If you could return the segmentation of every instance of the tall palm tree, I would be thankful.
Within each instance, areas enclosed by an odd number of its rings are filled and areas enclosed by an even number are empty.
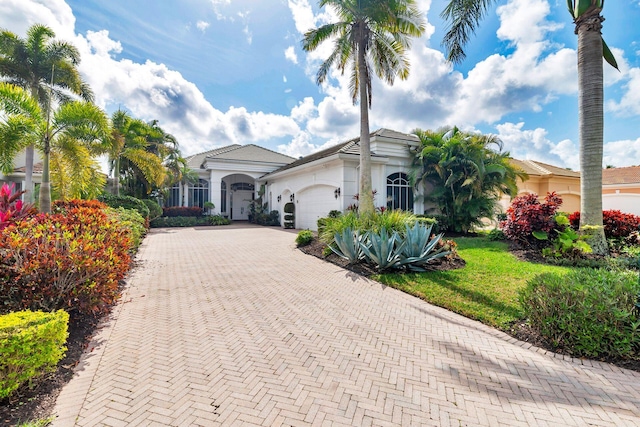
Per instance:
[[[100,184],[99,178],[95,178],[99,170],[99,164],[91,157],[100,151],[101,141],[107,134],[107,119],[105,113],[92,103],[81,101],[74,101],[60,104],[49,118],[49,112],[45,113],[27,91],[12,84],[1,82],[0,87],[0,115],[4,115],[8,121],[15,117],[23,117],[25,126],[22,136],[31,141],[37,141],[38,148],[43,152],[43,173],[40,191],[40,211],[48,213],[51,208],[50,177],[50,158],[54,156],[56,165],[65,165],[65,171],[59,170],[53,175],[58,179],[57,188],[63,195],[71,187],[72,197],[84,194],[93,194],[97,192],[95,186]]]
[[[594,253],[602,255],[608,253],[602,220],[602,184],[603,138],[604,119],[603,112],[603,83],[602,58],[617,69],[618,67],[614,57],[601,36],[602,23],[604,19],[600,14],[605,0],[567,0],[568,7],[576,26],[575,32],[578,36],[578,80],[579,102],[579,130],[581,185],[581,230],[592,229],[587,232],[592,235],[590,241]],[[497,0],[451,0],[440,15],[450,24],[443,40],[448,60],[455,63],[460,62],[465,58],[464,48],[489,8]]]
[[[28,29],[26,39],[22,39],[15,34],[7,30],[0,30],[0,75],[6,81],[21,87],[28,91],[33,98],[37,100],[44,112],[52,103],[52,98],[58,102],[67,102],[72,98],[72,94],[78,95],[87,101],[93,101],[93,94],[91,90],[81,77],[77,69],[80,58],[78,50],[72,45],[68,43],[54,40],[55,34],[49,27],[39,24],[35,24]],[[34,144],[29,144],[26,148],[26,175],[25,180],[27,192],[24,196],[29,200],[33,200],[33,182]]]
[[[306,51],[314,51],[321,43],[334,38],[334,50],[319,68],[316,79],[319,85],[324,82],[331,67],[335,66],[344,74],[346,68],[349,68],[351,93],[354,105],[359,101],[360,107],[360,170],[359,209],[361,213],[371,213],[375,212],[372,188],[369,120],[368,113],[372,99],[372,72],[389,84],[393,84],[395,76],[406,79],[409,73],[409,61],[405,54],[410,47],[411,37],[420,37],[424,32],[426,26],[414,0],[320,0],[319,7],[330,6],[337,12],[339,20],[308,31],[304,36],[302,48]]]
[[[481,225],[481,218],[493,218],[501,194],[512,196],[517,195],[517,178],[526,179],[526,174],[514,167],[509,161],[509,153],[502,151],[502,142],[495,136],[463,133],[457,127],[441,129],[437,132],[417,130],[413,132],[419,137],[421,144],[413,159],[413,180],[417,186],[431,183],[433,190],[424,198],[429,202],[435,203],[441,217],[440,224],[449,231],[466,232],[474,225]],[[496,146],[499,151],[492,150],[492,146]]]

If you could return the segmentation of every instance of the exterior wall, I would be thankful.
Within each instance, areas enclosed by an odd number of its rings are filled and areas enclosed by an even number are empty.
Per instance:
[[[518,179],[518,195],[534,193],[538,195],[541,201],[546,196],[547,192],[555,192],[562,197],[563,203],[559,210],[571,213],[580,210],[580,179],[577,177],[551,176],[532,176],[527,180],[523,182]],[[511,202],[509,196],[503,196],[500,201],[500,205],[503,211],[506,211]]]
[[[603,210],[619,210],[626,213],[630,213],[636,215],[640,215],[640,183],[633,183],[629,184],[612,184],[603,186]]]

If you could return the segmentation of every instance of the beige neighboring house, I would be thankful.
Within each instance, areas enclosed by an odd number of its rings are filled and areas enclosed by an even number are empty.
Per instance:
[[[523,160],[511,159],[512,163],[528,174],[528,180],[524,181],[518,180],[518,195],[536,193],[541,199],[545,197],[548,192],[555,192],[562,197],[563,203],[559,211],[571,213],[580,210],[580,173],[567,169],[532,160]],[[504,196],[501,200],[502,207],[506,211],[510,204],[510,197]]]
[[[14,170],[10,173],[5,175],[0,171],[0,185],[4,183],[15,184],[15,191],[22,191],[25,187],[25,153],[23,151],[14,158]],[[37,185],[41,183],[43,163],[40,154],[36,151],[34,154],[34,164],[33,177],[32,177],[34,185]]]
[[[640,215],[640,166],[630,166],[632,167],[609,168],[603,170],[603,209],[607,210],[612,209],[619,210],[626,213]]]

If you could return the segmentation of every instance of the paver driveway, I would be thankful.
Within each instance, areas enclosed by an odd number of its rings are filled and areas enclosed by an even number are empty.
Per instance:
[[[470,426],[531,426],[640,425],[640,374],[604,364],[567,360],[530,348],[492,329],[298,252],[293,243],[295,235],[278,229],[253,227],[153,230],[140,249],[139,262],[123,298],[105,328],[98,334],[95,349],[84,358],[74,379],[65,388],[57,400],[55,426],[217,425]]]

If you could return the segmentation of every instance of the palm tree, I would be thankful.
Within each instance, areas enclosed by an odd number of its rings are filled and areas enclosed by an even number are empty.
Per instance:
[[[481,218],[492,218],[495,214],[500,194],[513,196],[517,195],[517,178],[526,179],[526,174],[514,167],[509,161],[509,152],[502,152],[502,142],[495,136],[463,133],[457,127],[441,129],[435,132],[419,130],[413,131],[420,139],[421,144],[413,159],[414,174],[413,179],[417,187],[429,183],[434,189],[424,198],[435,205],[441,217],[439,223],[448,231],[465,232],[469,231],[473,225],[481,225]],[[499,151],[490,148],[495,145]]]
[[[581,229],[586,230],[592,235],[590,242],[594,253],[604,255],[608,252],[602,221],[602,173],[603,151],[603,85],[602,56],[613,67],[618,68],[615,59],[601,36],[602,23],[604,19],[600,14],[605,0],[566,0],[576,27],[575,31],[578,36],[578,80],[579,102],[579,131],[581,182]],[[443,40],[448,60],[455,63],[460,62],[465,58],[464,45],[468,43],[470,35],[474,33],[479,23],[495,0],[451,0],[441,15],[449,24],[449,28]]]
[[[345,68],[349,68],[351,93],[354,105],[359,101],[361,118],[360,125],[360,213],[374,213],[371,171],[370,135],[368,111],[371,106],[372,96],[372,72],[389,84],[393,84],[395,76],[406,79],[409,73],[409,62],[405,54],[410,47],[411,37],[420,37],[425,29],[424,19],[413,0],[320,0],[319,7],[332,6],[337,13],[339,20],[308,31],[304,36],[302,48],[306,51],[313,51],[326,40],[335,39],[333,51],[320,67],[316,78],[318,85],[324,82],[331,67],[335,66],[344,74]]]
[[[0,172],[6,174],[11,173],[14,169],[14,163],[15,157],[29,145],[35,142],[36,131],[38,124],[42,122],[41,111],[38,104],[35,99],[19,87],[6,83],[0,83],[0,93],[4,94],[0,100],[0,105],[4,114],[0,114]]]
[[[84,194],[95,194],[99,188],[100,180],[96,176],[99,172],[99,166],[92,156],[100,151],[101,139],[106,138],[107,120],[105,113],[92,103],[81,101],[74,101],[61,104],[49,118],[33,98],[25,90],[12,84],[2,82],[0,86],[0,110],[8,122],[16,117],[22,118],[24,124],[21,136],[30,141],[37,141],[43,154],[43,173],[40,191],[40,211],[48,213],[51,208],[50,177],[49,167],[52,156],[56,166],[65,166],[64,171],[58,168],[54,174],[57,180],[56,187],[63,195],[69,193],[73,198]]]
[[[7,30],[0,30],[0,75],[5,81],[21,87],[28,91],[33,98],[37,100],[43,111],[49,108],[52,98],[59,102],[66,102],[70,100],[72,93],[78,95],[87,101],[93,101],[93,94],[90,88],[82,79],[77,69],[80,58],[78,50],[72,45],[68,43],[54,40],[55,34],[50,28],[36,23],[28,29],[26,40]],[[29,144],[26,148],[26,159],[25,196],[29,201],[33,200],[33,181],[34,144]]]

